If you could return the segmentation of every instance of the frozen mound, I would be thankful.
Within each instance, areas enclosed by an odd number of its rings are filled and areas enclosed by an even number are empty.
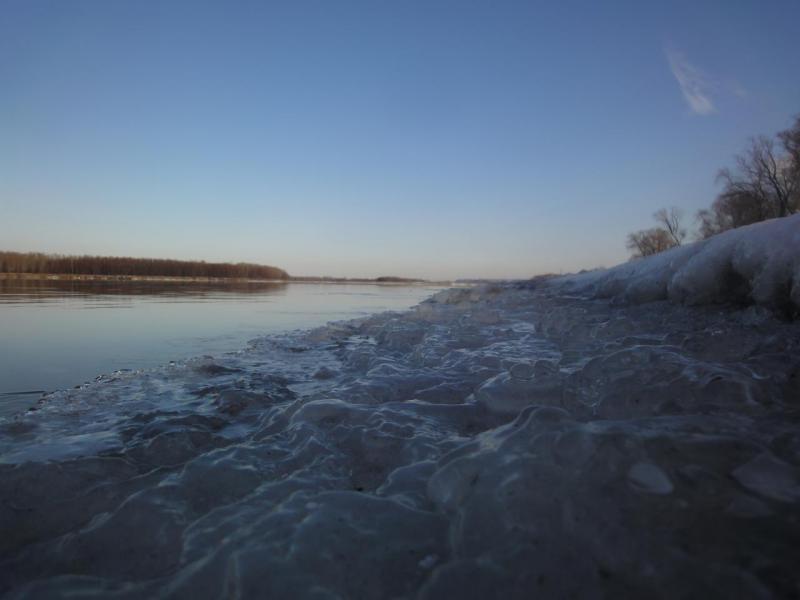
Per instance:
[[[5,598],[420,598],[780,598],[800,595],[797,558],[800,530],[800,323],[777,320],[767,309],[723,310],[664,302],[624,306],[558,293],[550,288],[487,287],[445,291],[406,313],[391,313],[258,340],[242,352],[215,358],[207,357],[146,372],[111,374],[79,389],[51,394],[32,411],[0,423],[0,593]]]
[[[590,293],[596,297],[613,298],[633,303],[667,300],[694,305],[715,303],[754,304],[765,306],[790,316],[800,312],[800,214],[788,217],[766,221],[728,231],[708,239],[672,249],[657,255],[632,261],[607,270],[596,271],[549,280],[548,284],[576,293]]]

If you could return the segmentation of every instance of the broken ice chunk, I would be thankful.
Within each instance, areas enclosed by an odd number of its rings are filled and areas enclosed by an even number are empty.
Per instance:
[[[732,475],[741,485],[750,490],[771,499],[784,502],[794,502],[800,500],[800,477],[798,477],[798,469],[784,462],[779,460],[766,451],[733,471]]]
[[[674,486],[665,472],[655,464],[646,462],[638,462],[631,467],[628,473],[628,480],[633,487],[637,490],[648,494],[665,495],[672,493]]]
[[[336,371],[324,365],[317,369],[312,376],[314,379],[323,380],[331,379],[336,376]]]
[[[526,363],[516,363],[510,367],[509,372],[512,378],[519,380],[528,380],[532,378],[534,374],[534,369],[533,365]]]
[[[421,568],[426,570],[432,568],[438,561],[438,556],[434,554],[429,554],[418,563]]]
[[[541,367],[539,363],[550,362],[539,360],[535,365],[523,364],[516,364],[511,367],[510,372],[502,373],[486,381],[475,393],[476,403],[492,413],[504,415],[516,415],[523,409],[531,404],[546,405],[560,405],[562,393],[561,384],[557,376],[549,368]],[[530,377],[520,377],[530,373]]]

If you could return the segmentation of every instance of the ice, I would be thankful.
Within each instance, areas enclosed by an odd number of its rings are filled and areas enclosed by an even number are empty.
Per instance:
[[[525,407],[532,404],[553,404],[557,405],[561,404],[562,387],[559,378],[553,373],[537,374],[534,367],[525,370],[525,377],[519,377],[520,364],[513,366],[510,372],[500,374],[490,379],[479,388],[475,394],[476,403],[488,412],[503,415],[515,416]]]
[[[658,466],[651,463],[639,462],[631,467],[628,473],[628,479],[635,489],[647,493],[663,495],[672,493],[674,487],[668,476]]]
[[[780,302],[790,263],[766,264],[796,246],[795,217],[709,242],[602,272],[534,282],[447,290],[405,313],[386,313],[316,329],[260,338],[243,351],[135,373],[117,373],[77,389],[50,394],[31,411],[0,423],[0,593],[12,598],[97,596],[113,598],[180,597],[434,598],[451,597],[791,597],[798,594],[796,559],[800,497],[800,326]],[[710,268],[736,272],[752,284],[745,295],[759,307],[693,305],[719,299],[720,279],[696,274]],[[782,243],[778,250],[761,238]]]
[[[665,299],[691,304],[726,303],[758,304],[789,313],[800,311],[800,213],[793,216],[770,220],[731,230],[702,241],[669,250],[661,254],[630,262],[610,269],[586,273],[553,280],[553,285],[579,292],[589,291],[599,297],[614,297],[633,303],[639,303]]]
[[[800,501],[800,468],[792,466],[779,460],[767,453],[764,453],[733,471],[732,476],[746,488],[765,497],[779,501],[794,503]]]

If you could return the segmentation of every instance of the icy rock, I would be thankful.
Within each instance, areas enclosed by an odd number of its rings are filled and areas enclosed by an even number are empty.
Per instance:
[[[664,471],[659,467],[651,463],[642,462],[638,462],[631,467],[628,473],[628,480],[635,489],[648,494],[665,495],[672,493],[674,486]]]
[[[436,469],[436,463],[432,461],[421,461],[410,465],[400,467],[391,472],[382,486],[376,490],[376,495],[390,497],[397,501],[413,508],[427,508],[429,504],[425,491],[425,487],[430,477]]]
[[[470,315],[471,320],[482,325],[496,325],[502,321],[500,311],[496,310],[489,310],[486,309],[482,310],[475,310]]]
[[[526,407],[533,404],[540,405],[559,405],[561,401],[561,384],[556,378],[532,379],[514,379],[511,374],[506,372],[493,377],[482,385],[475,394],[475,402],[481,407],[492,414],[512,416],[517,414]]]
[[[542,379],[548,377],[555,377],[558,373],[558,367],[555,361],[544,359],[540,359],[535,362],[534,369],[534,374],[537,379]]]
[[[214,403],[218,411],[225,414],[233,416],[238,414],[247,409],[254,406],[262,406],[269,403],[269,397],[263,394],[242,390],[223,390]]]
[[[326,366],[322,366],[313,373],[312,378],[320,380],[327,380],[332,378],[336,376],[336,371]]]
[[[371,378],[386,377],[396,377],[406,375],[410,372],[402,366],[395,363],[387,362],[373,367],[368,370],[367,376]]]
[[[795,502],[800,501],[800,469],[777,459],[771,453],[762,453],[747,463],[739,467],[732,472],[732,476],[744,487],[765,497],[782,502]]]
[[[449,463],[446,467],[435,473],[428,482],[428,494],[432,501],[446,510],[454,510],[464,501],[471,489],[479,480],[482,466],[478,462],[466,458],[462,458]]]
[[[194,368],[199,373],[211,377],[232,374],[239,372],[239,369],[222,365],[215,362],[209,357],[204,357],[204,358],[196,362]]]
[[[425,334],[425,329],[422,325],[397,319],[393,319],[385,324],[378,333],[376,337],[378,344],[392,350],[408,351],[422,340]]]
[[[335,399],[329,399],[325,400],[317,400],[305,403],[291,416],[291,423],[296,424],[317,423],[326,422],[331,424],[345,421],[352,417],[357,408],[348,403]]]
[[[420,568],[425,569],[431,569],[439,560],[437,555],[432,555],[427,556],[419,562]]]
[[[534,374],[534,369],[533,365],[526,363],[516,363],[510,367],[509,372],[512,378],[518,380],[528,380],[533,378]]]
[[[483,285],[465,288],[454,288],[442,291],[434,295],[429,301],[435,303],[454,305],[465,305],[472,308],[476,302],[479,302],[495,295],[503,289],[500,286],[492,284]]]

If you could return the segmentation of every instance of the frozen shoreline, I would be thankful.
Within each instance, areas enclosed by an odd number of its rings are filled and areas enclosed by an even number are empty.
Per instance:
[[[613,302],[598,292],[614,270],[534,284],[447,290],[406,313],[386,313],[304,332],[261,338],[241,353],[108,378],[76,390],[54,394],[35,411],[0,425],[0,526],[0,591],[15,597],[61,597],[69,592],[131,598],[158,596],[212,598],[238,593],[243,597],[609,597],[636,596],[787,597],[800,591],[795,560],[800,534],[800,413],[800,323],[780,320],[764,307],[688,306],[617,292]]]
[[[691,305],[725,304],[760,305],[787,316],[800,316],[800,213],[784,218],[768,220],[725,232],[705,240],[674,248],[657,255],[624,263],[612,268],[556,278],[549,283],[562,292],[580,293],[632,304],[664,300]]]

